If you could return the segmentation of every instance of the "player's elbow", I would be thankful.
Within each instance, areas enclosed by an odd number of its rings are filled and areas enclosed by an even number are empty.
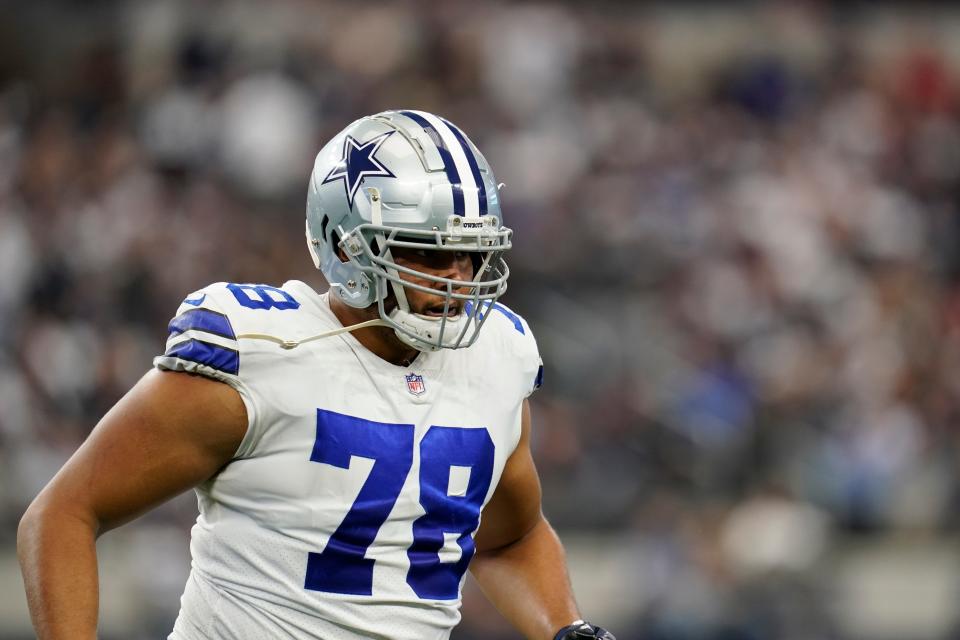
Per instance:
[[[40,531],[43,525],[43,520],[45,516],[43,506],[35,499],[29,506],[21,517],[18,524],[16,539],[17,553],[22,563],[28,559],[34,546],[33,543],[38,540]]]
[[[18,555],[22,562],[31,556],[43,543],[60,533],[88,532],[91,537],[96,537],[98,528],[95,520],[57,503],[48,492],[44,491],[34,499],[21,517],[18,524],[16,541]]]
[[[42,492],[30,504],[20,519],[17,530],[17,545],[18,551],[27,546],[33,541],[37,539],[39,534],[45,526],[52,526],[51,521],[55,519],[56,513]]]

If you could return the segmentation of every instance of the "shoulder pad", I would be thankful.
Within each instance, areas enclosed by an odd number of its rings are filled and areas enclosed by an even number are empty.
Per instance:
[[[217,289],[221,282],[189,294],[181,303],[174,318],[168,323],[168,335],[164,358],[175,358],[211,370],[210,373],[237,375],[239,371],[240,358],[237,334],[230,317],[224,310],[220,302]]]
[[[497,302],[491,305],[487,304],[483,305],[484,308],[480,311],[481,316],[491,316],[486,319],[486,323],[492,325],[502,325],[499,330],[505,330],[511,326],[513,331],[522,336],[530,333],[529,327],[524,319],[502,303]]]
[[[481,332],[481,336],[488,335],[492,345],[497,344],[504,354],[519,361],[527,396],[541,386],[543,378],[543,367],[535,337],[525,319],[505,305],[499,302],[489,306],[482,312],[489,315]]]
[[[165,355],[196,362],[233,375],[238,374],[241,348],[238,340],[247,334],[268,334],[284,336],[297,334],[299,316],[295,311],[302,305],[288,290],[264,284],[242,284],[219,282],[207,286],[188,295],[180,305],[175,316],[168,326],[169,334]]]

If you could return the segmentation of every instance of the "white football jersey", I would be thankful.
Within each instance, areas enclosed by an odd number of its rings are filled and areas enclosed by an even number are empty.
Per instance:
[[[390,364],[366,349],[349,333],[310,342],[288,350],[250,333],[294,341],[341,327],[326,298],[297,280],[281,287],[217,283],[187,297],[171,323],[166,352],[154,361],[160,369],[195,373],[223,381],[239,391],[250,419],[247,432],[233,460],[197,490],[200,513],[191,535],[192,568],[171,638],[178,640],[290,638],[422,640],[444,640],[459,620],[460,594],[482,507],[488,502],[521,435],[521,402],[540,383],[540,361],[534,338],[524,320],[502,305],[496,304],[473,347],[421,354],[409,368]]]

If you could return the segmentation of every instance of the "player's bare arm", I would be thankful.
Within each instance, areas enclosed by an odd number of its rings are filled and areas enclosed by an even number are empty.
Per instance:
[[[508,461],[495,494],[484,510],[481,527],[476,537],[477,551],[470,568],[484,593],[509,621],[529,639],[553,639],[558,630],[580,617],[567,574],[564,554],[560,541],[541,513],[541,488],[530,449],[531,416],[528,402],[524,401],[522,416],[522,434],[516,450]]]
[[[32,618],[40,640],[96,638],[98,585],[95,539],[101,534],[124,523],[211,477],[230,460],[243,438],[247,424],[246,411],[237,391],[224,384],[196,376],[154,370],[145,375],[131,391],[103,418],[85,442],[33,502],[22,519],[18,531],[18,549]]]

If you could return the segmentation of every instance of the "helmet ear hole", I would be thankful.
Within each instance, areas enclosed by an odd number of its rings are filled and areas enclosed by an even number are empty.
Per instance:
[[[350,262],[344,250],[340,246],[340,239],[339,234],[335,231],[331,231],[331,246],[336,248],[336,254],[338,258],[341,263],[345,263]],[[325,217],[324,222],[328,221]]]

